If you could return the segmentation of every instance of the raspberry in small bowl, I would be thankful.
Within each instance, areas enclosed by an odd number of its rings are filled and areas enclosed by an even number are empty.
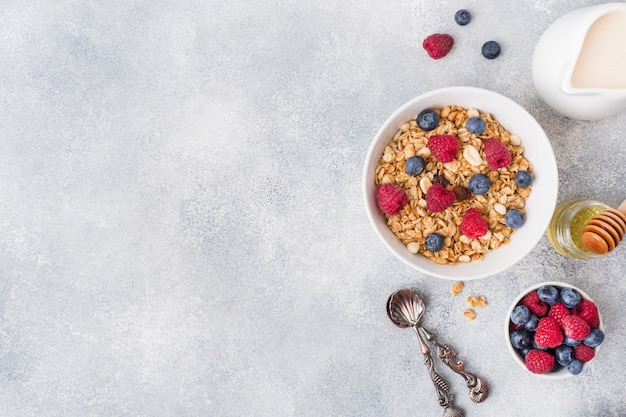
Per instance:
[[[598,307],[588,294],[571,284],[550,281],[537,284],[525,289],[514,301],[506,314],[505,333],[507,346],[514,360],[526,371],[544,378],[559,379],[580,375],[597,355],[599,347],[604,340],[604,329]]]

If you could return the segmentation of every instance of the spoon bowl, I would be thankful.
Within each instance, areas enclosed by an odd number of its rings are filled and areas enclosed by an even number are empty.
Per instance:
[[[425,309],[425,305],[421,298],[417,293],[407,289],[402,289],[392,294],[388,300],[387,309],[388,316],[395,325],[401,328],[413,327],[417,325],[421,319]]]

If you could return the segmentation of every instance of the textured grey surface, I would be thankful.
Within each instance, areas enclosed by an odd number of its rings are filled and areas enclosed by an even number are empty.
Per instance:
[[[462,379],[442,369],[467,416],[626,416],[623,366],[626,325],[623,317],[624,247],[602,260],[579,262],[558,255],[544,237],[528,257],[503,274],[467,283],[462,297],[453,298],[448,291],[451,282],[423,276],[394,258],[376,237],[365,215],[360,188],[361,170],[369,142],[388,115],[407,100],[427,90],[450,85],[483,86],[513,98],[539,120],[553,143],[561,173],[559,201],[588,195],[616,206],[626,195],[624,169],[626,114],[595,122],[568,121],[545,106],[535,91],[529,74],[533,48],[544,29],[561,14],[593,1],[423,1],[198,1],[23,2],[7,0],[0,6],[0,416],[435,416],[441,414],[411,331],[394,328],[385,316],[384,303],[391,292],[403,286],[418,287],[428,302],[424,323],[456,348],[470,369],[490,381],[492,394],[484,404],[470,404]],[[596,361],[577,378],[551,382],[527,375],[507,354],[503,332],[505,309],[522,288],[544,280],[562,280],[582,287],[598,301],[606,322],[607,338]],[[449,32],[458,41],[447,58],[433,62],[420,47],[424,37],[433,32]],[[464,296],[485,294],[490,304],[471,323],[463,317]],[[480,45],[491,38],[503,44],[502,56],[490,62],[480,56]],[[466,28],[453,23],[454,11],[467,6],[475,17]]]

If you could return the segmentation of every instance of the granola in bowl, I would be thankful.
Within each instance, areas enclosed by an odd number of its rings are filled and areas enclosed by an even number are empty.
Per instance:
[[[383,209],[388,228],[410,253],[422,255],[439,264],[453,265],[483,259],[485,254],[509,243],[512,236],[525,220],[525,204],[532,191],[533,164],[525,157],[521,138],[510,132],[489,113],[473,108],[451,105],[426,109],[432,117],[422,124],[419,117],[406,122],[398,129],[385,147],[375,168],[375,185],[392,184],[403,190],[407,197],[395,213]],[[475,235],[463,227],[464,218],[471,212],[480,214],[486,225],[484,231]],[[434,193],[446,193],[443,205],[430,205]],[[435,236],[440,240],[434,247],[429,236]],[[418,159],[421,165],[417,171],[412,165]],[[515,178],[520,172],[524,172],[523,181]],[[493,159],[503,155],[503,160]],[[434,183],[438,185],[429,192]]]
[[[407,101],[390,114],[378,129],[370,143],[364,162],[361,180],[365,211],[373,230],[385,247],[404,264],[426,275],[445,279],[469,281],[497,274],[514,265],[527,255],[543,237],[556,207],[558,192],[558,170],[551,142],[541,126],[528,111],[510,98],[486,89],[464,86],[452,86],[425,92]],[[516,188],[512,181],[520,180],[503,174],[513,172],[512,165],[521,163],[520,156],[529,164],[522,179],[521,185]],[[510,202],[490,201],[491,182],[508,181],[510,192],[504,186],[497,186]],[[453,105],[481,119],[494,137],[486,140],[479,120],[475,119],[468,125]],[[458,137],[467,135],[462,129],[480,138],[483,146],[473,145],[475,152]],[[485,172],[461,179],[463,161],[479,162],[468,170]],[[406,152],[411,153],[411,147],[415,153],[422,152],[423,165],[418,158],[409,163],[410,174],[405,176],[407,164]],[[502,230],[489,230],[490,211],[505,215],[496,217]],[[463,205],[468,207],[462,218],[453,219],[452,210]],[[424,222],[424,231],[411,229],[409,225],[417,221]],[[437,237],[441,230],[453,224],[455,232]],[[457,245],[458,257],[451,252],[444,256],[445,248]],[[486,245],[492,241],[491,237],[498,239],[499,245],[496,250]],[[433,248],[434,260],[425,255],[427,246]],[[425,235],[426,228],[439,227],[440,231]],[[413,145],[413,135],[427,146]],[[420,118],[422,111],[435,109],[429,116]],[[527,196],[519,196],[519,187],[528,189]],[[389,172],[381,172],[380,164],[388,164]],[[406,131],[409,139],[405,144],[400,138]],[[395,234],[403,232],[408,237],[405,241]],[[469,254],[458,251],[461,247],[469,247]],[[400,140],[396,150],[389,143]],[[444,169],[449,170],[452,177],[446,178]],[[435,254],[439,254],[443,263],[437,262]],[[472,261],[472,255],[476,259],[484,257],[481,261]],[[408,227],[403,229],[403,216]],[[412,120],[421,124],[412,127]],[[425,196],[419,181],[427,191]],[[514,202],[518,196],[523,201]],[[432,142],[435,135],[440,137]]]

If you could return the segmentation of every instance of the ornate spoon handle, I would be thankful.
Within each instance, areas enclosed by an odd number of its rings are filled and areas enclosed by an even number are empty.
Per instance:
[[[483,401],[488,397],[489,391],[488,384],[484,380],[469,372],[465,371],[464,366],[465,366],[464,362],[456,357],[457,353],[447,345],[443,345],[437,341],[433,335],[420,326],[419,327],[424,334],[427,340],[433,343],[437,348],[437,354],[439,359],[446,365],[455,372],[460,375],[465,379],[467,388],[470,388],[469,395],[470,399],[474,402],[479,403]]]
[[[448,385],[438,373],[434,369],[434,365],[430,350],[430,349],[423,339],[416,324],[414,328],[418,338],[422,354],[424,355],[424,364],[428,367],[429,375],[435,387],[438,397],[438,404],[446,409],[446,410],[452,407],[453,395],[450,394]]]

